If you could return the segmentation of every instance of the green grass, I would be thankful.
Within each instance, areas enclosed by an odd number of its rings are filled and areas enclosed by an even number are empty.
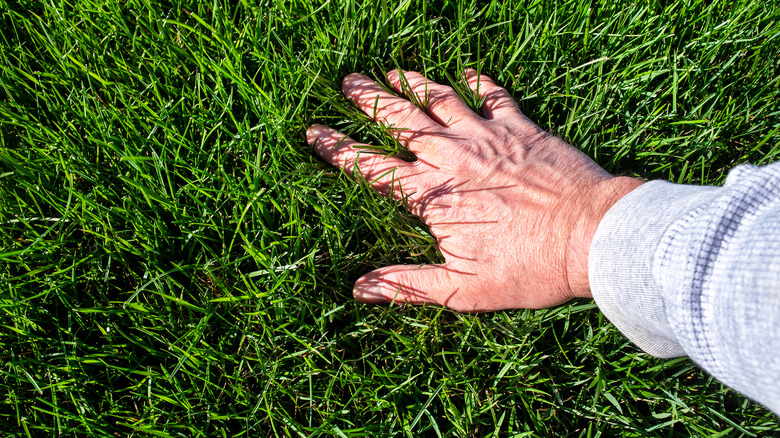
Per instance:
[[[313,156],[305,145],[304,130],[312,122],[328,124],[398,152],[398,148],[340,96],[339,80],[354,70],[378,77],[395,66],[418,70],[445,84],[466,66],[476,67],[510,90],[529,117],[582,149],[610,172],[696,184],[718,184],[738,162],[768,163],[780,158],[780,12],[769,0],[592,3],[578,0],[541,0],[515,3],[452,1],[197,1],[0,0],[0,435],[5,436],[681,436],[767,436],[779,430],[778,418],[707,376],[686,359],[657,360],[634,347],[586,300],[549,310],[463,315],[438,308],[364,306],[351,301],[351,284],[360,274],[384,264],[430,262],[440,257],[424,227],[396,204],[378,197]]]

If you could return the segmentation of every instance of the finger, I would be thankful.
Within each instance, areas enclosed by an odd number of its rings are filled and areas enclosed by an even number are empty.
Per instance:
[[[415,72],[396,69],[388,72],[388,79],[395,90],[416,100],[424,106],[428,115],[442,126],[450,126],[465,119],[473,119],[477,116],[451,87],[439,84],[428,79],[419,73]]]
[[[344,80],[342,86],[344,94],[356,104],[359,108],[378,122],[385,123],[396,138],[413,152],[417,153],[425,148],[426,143],[436,136],[441,134],[443,128],[419,108],[406,99],[396,96],[382,88],[378,83],[363,75],[354,73],[347,76]]]
[[[359,149],[360,146],[368,146],[357,142],[332,128],[314,124],[307,131],[307,142],[314,147],[315,152],[332,165],[341,168],[352,176],[356,169],[374,189],[386,196],[391,196],[399,200],[416,192],[413,182],[415,176],[418,172],[414,163],[407,162],[395,157],[386,156]]]
[[[479,75],[477,71],[473,69],[466,69],[465,74],[467,82],[472,91],[478,95],[480,99],[484,99],[481,109],[483,116],[488,119],[503,118],[513,118],[520,117],[526,120],[515,101],[505,89],[497,85],[487,76],[483,75]]]
[[[462,312],[475,311],[480,311],[480,303],[469,301],[468,286],[468,274],[457,271],[444,264],[419,266],[415,265],[397,265],[380,268],[365,275],[358,279],[352,292],[356,299],[362,302],[378,304],[383,303],[433,304],[442,305]]]

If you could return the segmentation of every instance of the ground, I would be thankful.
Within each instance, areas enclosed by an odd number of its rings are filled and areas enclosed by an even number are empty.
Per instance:
[[[434,307],[364,306],[351,300],[352,282],[365,271],[387,264],[432,262],[440,258],[425,227],[398,205],[377,196],[313,155],[305,144],[305,127],[314,122],[331,125],[392,153],[407,153],[340,96],[340,80],[354,70],[379,78],[396,65],[457,86],[463,67],[475,67],[508,89],[531,119],[575,145],[612,173],[692,184],[720,184],[734,164],[774,162],[780,153],[780,10],[767,1],[594,2],[571,0],[521,2],[431,1],[195,1],[0,0],[0,433],[4,436],[609,436],[766,436],[780,429],[777,417],[713,380],[686,359],[658,360],[635,348],[586,300],[552,309],[465,315]]]

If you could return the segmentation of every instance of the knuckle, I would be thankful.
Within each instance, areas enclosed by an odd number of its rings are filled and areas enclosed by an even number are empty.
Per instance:
[[[494,87],[487,90],[484,94],[485,98],[493,100],[498,100],[508,98],[509,96],[508,92],[504,88],[498,87]]]
[[[447,110],[453,106],[453,104],[459,97],[451,87],[445,87],[444,89],[432,90],[429,95],[427,101],[427,109],[433,111]]]

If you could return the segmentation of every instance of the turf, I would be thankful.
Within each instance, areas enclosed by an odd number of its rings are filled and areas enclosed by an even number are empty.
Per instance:
[[[575,0],[534,0],[526,2],[410,1],[325,1],[0,0],[0,436],[767,436],[779,431],[778,418],[707,376],[687,359],[657,360],[634,347],[586,300],[547,310],[465,315],[434,307],[365,306],[351,301],[351,283],[364,272],[387,263],[428,263],[440,257],[425,227],[398,205],[377,196],[312,155],[304,140],[305,127],[314,122],[329,124],[394,153],[404,153],[340,96],[339,80],[355,70],[378,78],[395,66],[421,71],[440,82],[457,84],[462,67],[475,67],[509,89],[532,120],[576,145],[611,172],[695,184],[719,184],[734,164],[775,162],[780,156],[780,10],[768,1],[595,2]]]

